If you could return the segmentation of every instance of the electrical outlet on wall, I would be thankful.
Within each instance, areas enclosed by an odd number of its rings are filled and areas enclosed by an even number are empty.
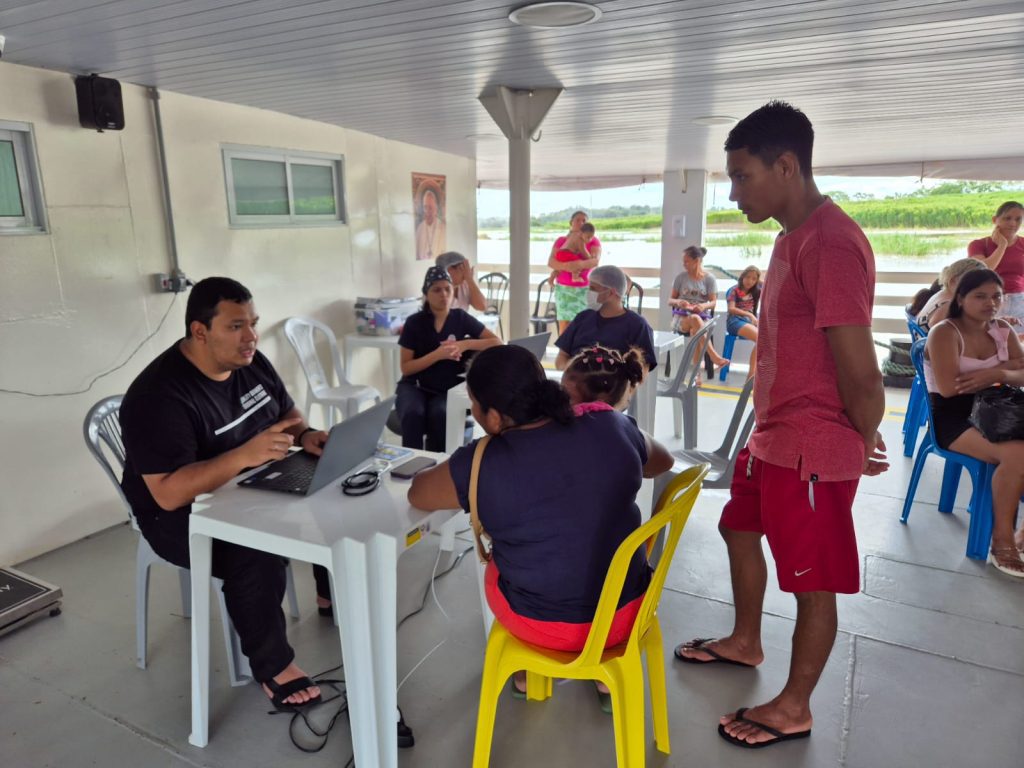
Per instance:
[[[168,292],[179,293],[185,291],[194,284],[185,274],[183,271],[175,269],[171,274],[163,273],[154,274],[155,288],[157,292]]]

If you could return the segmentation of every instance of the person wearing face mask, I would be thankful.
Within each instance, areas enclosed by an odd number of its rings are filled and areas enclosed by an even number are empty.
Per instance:
[[[575,355],[582,350],[599,345],[626,354],[632,346],[639,347],[643,352],[648,371],[654,370],[657,364],[657,355],[654,349],[652,328],[644,318],[635,312],[624,307],[623,300],[628,284],[628,278],[620,268],[612,265],[602,265],[590,271],[587,298],[587,309],[579,313],[559,337],[555,344],[560,349],[555,366],[560,370],[564,370]]]

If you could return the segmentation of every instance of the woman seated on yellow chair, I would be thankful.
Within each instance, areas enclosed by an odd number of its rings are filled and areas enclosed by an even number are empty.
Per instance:
[[[643,478],[655,476],[671,468],[674,460],[665,448],[641,432],[630,418],[610,407],[587,409],[576,416],[565,391],[549,379],[531,352],[517,346],[501,346],[479,352],[469,369],[467,383],[474,417],[491,438],[483,455],[478,478],[477,509],[480,520],[492,541],[493,557],[486,570],[485,589],[490,610],[509,632],[525,642],[555,650],[578,651],[584,647],[610,562],[622,541],[640,525],[641,517],[635,499]],[[426,510],[460,507],[468,511],[471,464],[479,440],[455,451],[447,462],[416,476],[409,493],[410,504]],[[627,640],[651,575],[643,555],[637,551],[629,569],[608,643],[609,647]],[[525,692],[525,675],[519,674],[513,684],[518,693]],[[627,366],[620,365],[622,377],[627,377]]]

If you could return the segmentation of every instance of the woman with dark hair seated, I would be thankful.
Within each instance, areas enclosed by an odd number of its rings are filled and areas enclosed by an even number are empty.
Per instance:
[[[611,560],[620,543],[642,523],[635,499],[643,478],[655,476],[671,468],[674,460],[664,447],[643,434],[629,417],[609,407],[575,415],[565,390],[548,379],[536,358],[523,347],[501,346],[478,353],[466,377],[474,416],[489,436],[455,451],[449,461],[416,476],[409,493],[409,503],[421,509],[470,508],[469,488],[474,452],[484,449],[478,477],[477,512],[493,544],[493,558],[486,568],[485,589],[488,603],[497,620],[522,641],[556,650],[575,651],[583,649]],[[611,646],[627,639],[650,578],[650,568],[639,551],[631,564],[608,641]],[[515,691],[525,692],[525,675],[516,676]]]
[[[940,447],[997,465],[991,479],[993,527],[989,562],[1001,572],[1024,579],[1024,563],[1019,550],[1024,547],[1024,527],[1014,539],[1014,523],[1024,489],[1024,440],[988,441],[969,421],[976,393],[998,385],[1024,386],[1024,347],[1005,319],[997,317],[1003,303],[1003,281],[995,271],[983,268],[968,272],[961,277],[948,311],[948,319],[935,325],[927,336],[924,369],[931,404],[932,418],[936,441]]]
[[[403,378],[398,382],[396,408],[401,420],[402,445],[423,450],[426,437],[426,450],[441,452],[445,447],[447,391],[460,382],[466,367],[465,353],[500,344],[500,340],[476,319],[463,310],[452,308],[453,286],[451,277],[446,270],[434,266],[427,270],[422,290],[425,299],[422,310],[407,318],[399,339],[401,371]]]

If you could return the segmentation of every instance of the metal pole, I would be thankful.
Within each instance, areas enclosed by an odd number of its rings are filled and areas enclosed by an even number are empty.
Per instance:
[[[173,274],[180,273],[176,235],[169,182],[165,143],[160,105],[160,95],[157,88],[153,87],[149,89],[153,100],[158,157],[160,163],[164,205],[167,223],[167,229]]]
[[[515,338],[529,335],[530,299],[530,197],[531,139],[528,137],[509,139],[510,245],[510,290],[509,337]]]
[[[511,338],[528,335],[530,311],[530,265],[529,256],[531,140],[550,108],[561,92],[562,88],[515,89],[499,85],[494,92],[480,96],[480,101],[509,141],[510,241],[510,261],[509,332]]]

